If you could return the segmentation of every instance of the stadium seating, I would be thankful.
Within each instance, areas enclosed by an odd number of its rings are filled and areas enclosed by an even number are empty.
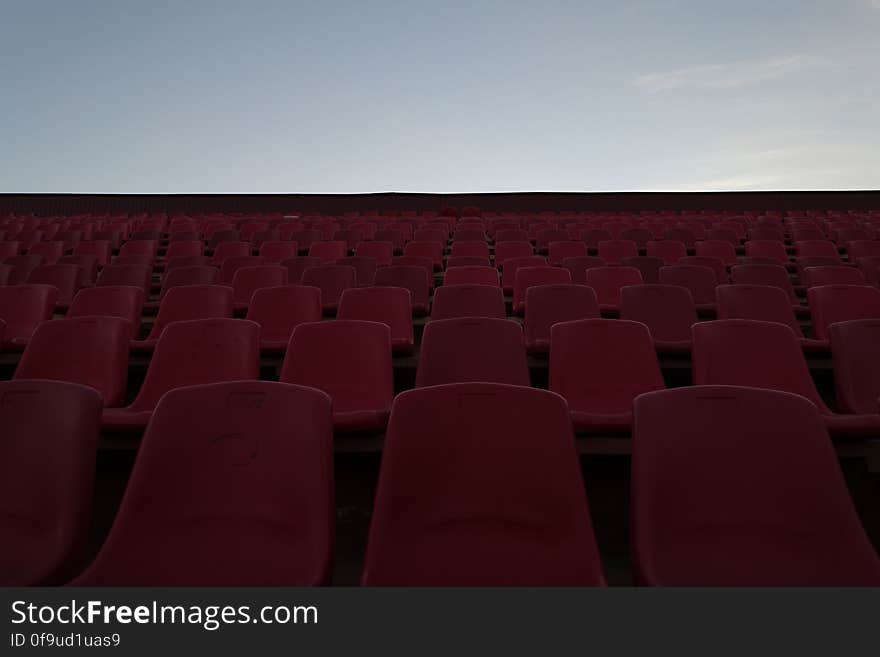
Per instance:
[[[619,265],[623,258],[639,256],[638,247],[635,241],[627,240],[608,240],[599,243],[598,248],[598,256],[604,260],[609,265]]]
[[[302,285],[318,287],[322,292],[322,303],[325,314],[335,315],[338,307],[339,300],[344,290],[357,287],[357,270],[353,267],[346,265],[337,265],[328,264],[308,269],[304,273],[300,281]]]
[[[149,294],[151,288],[153,271],[152,266],[136,265],[125,265],[111,264],[104,267],[100,272],[97,279],[96,286],[128,286],[137,287],[143,291],[145,295]]]
[[[790,304],[800,304],[789,274],[785,267],[778,264],[744,264],[731,267],[731,282],[735,284],[771,286],[781,288],[786,294]]]
[[[532,246],[527,240],[517,241],[497,242],[495,246],[495,266],[499,269],[503,269],[504,263],[508,260],[514,258],[528,258],[534,255]]]
[[[830,266],[808,267],[803,269],[802,282],[807,288],[827,285],[866,285],[865,277],[860,269],[853,267],[840,265],[838,266]]]
[[[252,245],[248,242],[230,241],[221,243],[214,249],[210,264],[220,267],[230,258],[242,258],[252,256]]]
[[[280,376],[280,381],[317,388],[327,393],[332,400],[334,430],[341,432],[371,432],[385,430],[394,393],[392,366],[391,330],[388,325],[376,322],[338,319],[334,321],[299,324],[293,331],[284,360]]]
[[[452,243],[451,256],[456,257],[473,257],[490,258],[490,250],[488,244],[484,242],[466,241],[457,241]]]
[[[648,241],[646,247],[646,254],[650,257],[661,258],[666,265],[671,265],[676,263],[679,259],[687,256],[687,248],[684,242],[668,239],[660,241]]]
[[[128,337],[133,340],[138,338],[140,333],[145,296],[140,288],[129,286],[106,286],[102,287],[83,288],[76,294],[66,314],[67,318],[87,317],[92,316],[122,318],[128,322]]]
[[[797,394],[807,398],[818,408],[833,438],[860,438],[880,435],[880,415],[835,415],[828,407],[820,396],[811,377],[795,333],[789,326],[777,323],[749,320],[720,320],[693,325],[693,382],[697,385],[732,385],[771,389]]]
[[[33,269],[28,276],[27,285],[49,285],[55,287],[58,291],[56,306],[65,310],[84,283],[85,271],[77,265],[57,265],[41,265]]]
[[[15,285],[0,287],[0,317],[5,323],[4,350],[22,348],[30,338],[36,328],[41,322],[51,319],[58,295],[57,288],[47,285]]]
[[[420,355],[415,383],[416,387],[432,386],[441,384],[479,381],[528,386],[530,382],[522,331],[518,323],[505,319],[469,317],[465,318],[433,320],[426,325],[422,337]]]
[[[223,285],[231,286],[236,272],[241,268],[259,266],[264,264],[262,257],[246,255],[248,256],[233,256],[225,259],[220,267],[219,282]]]
[[[606,266],[605,261],[601,258],[594,256],[585,256],[581,257],[572,257],[563,259],[562,267],[570,271],[571,277],[571,282],[578,284],[586,284],[586,270],[595,267],[602,267]]]
[[[485,285],[479,284],[463,285],[445,285],[437,289],[434,296],[431,312],[431,320],[451,319],[465,317],[484,317],[502,319],[507,317],[505,301],[502,291],[497,285]]]
[[[258,252],[266,264],[280,264],[287,260],[297,258],[299,247],[297,242],[289,241],[264,241],[260,246]]]
[[[633,399],[640,393],[665,388],[651,336],[647,327],[641,323],[622,320],[585,319],[554,324],[551,328],[549,389],[562,395],[569,404],[575,432],[602,435],[628,433],[631,427],[632,415],[631,408]]]
[[[659,283],[659,270],[665,265],[663,259],[651,256],[637,256],[622,259],[621,265],[625,267],[631,267],[636,269],[640,272],[643,282],[649,284],[655,284]]]
[[[736,251],[734,246],[730,241],[716,240],[706,240],[697,242],[695,246],[696,255],[702,257],[712,257],[720,259],[724,265],[729,267],[736,263]]]
[[[410,355],[414,347],[414,333],[412,315],[411,293],[405,288],[391,287],[347,288],[341,295],[337,317],[341,320],[358,320],[376,322],[386,324],[391,332],[391,344],[393,353],[399,355]]]
[[[391,265],[393,266],[377,269],[374,285],[378,287],[401,287],[410,290],[413,312],[414,316],[421,317],[427,315],[429,311],[430,292],[429,275],[424,266]]]
[[[588,248],[585,242],[581,241],[575,241],[563,240],[563,241],[550,242],[548,251],[549,255],[548,259],[551,266],[561,266],[565,258],[576,257],[588,257]]]
[[[861,527],[827,434],[813,404],[801,396],[783,392],[714,385],[647,393],[635,399],[632,471],[632,552],[635,583],[652,586],[880,586],[880,561]]]
[[[233,297],[233,303],[235,307],[246,309],[255,291],[262,288],[287,285],[287,269],[279,265],[258,265],[258,266],[238,268],[232,279]]]
[[[548,391],[487,383],[469,383],[417,389],[403,393],[395,400],[386,440],[362,581],[367,586],[516,586],[602,586],[604,578],[586,499],[582,477],[564,401]]]
[[[356,257],[369,257],[375,259],[377,267],[391,266],[394,253],[394,243],[390,241],[371,241],[369,242],[361,242],[356,245],[354,252]]]
[[[808,302],[811,312],[814,335],[817,339],[825,340],[829,339],[829,327],[836,322],[847,321],[859,319],[875,319],[880,318],[880,290],[864,285],[828,285],[819,287],[813,287],[808,290]]]
[[[646,284],[623,287],[621,291],[620,319],[644,323],[648,328],[657,350],[672,353],[691,350],[691,326],[698,321],[696,308],[690,291],[686,288],[673,285]]]
[[[699,265],[679,264],[661,268],[659,279],[661,284],[686,287],[690,292],[699,311],[715,311],[715,289],[718,282],[714,271],[708,267]]]
[[[181,286],[190,285],[216,285],[219,281],[219,269],[209,265],[197,265],[193,266],[187,266],[177,267],[167,270],[162,279],[159,300],[163,299],[170,289]]]
[[[444,278],[443,286],[466,285],[486,285],[500,287],[500,283],[497,269],[493,267],[447,267]]]
[[[417,257],[430,258],[434,271],[441,271],[443,268],[443,260],[444,244],[433,241],[412,241],[407,243],[404,249],[404,255]]]
[[[57,264],[70,265],[75,265],[83,269],[83,283],[84,287],[91,287],[97,282],[99,268],[97,258],[90,255],[67,255],[59,258]]]
[[[259,346],[260,326],[252,321],[220,318],[172,322],[164,327],[157,342],[144,380],[136,397],[129,406],[122,408],[108,408],[103,411],[102,424],[105,430],[114,431],[142,430],[146,426],[160,398],[170,390],[187,386],[226,381],[255,380],[259,378]],[[180,291],[194,289],[182,287],[170,292],[165,302]]]
[[[160,303],[158,314],[145,341],[133,343],[132,348],[140,350],[151,350],[167,325],[174,322],[202,319],[231,318],[233,313],[233,296],[231,287],[215,285],[186,285],[169,289]]]
[[[294,328],[299,324],[320,321],[322,316],[321,289],[313,287],[294,285],[283,286],[259,288],[254,292],[249,305],[246,318],[260,325],[260,340],[261,350],[267,352],[285,351]]]
[[[808,240],[795,242],[795,254],[798,259],[806,257],[822,257],[831,258],[836,261],[840,261],[840,258],[837,247],[833,242],[822,239],[817,240]]]
[[[123,318],[90,316],[49,321],[41,323],[35,330],[22,355],[14,376],[15,379],[41,379],[76,383],[90,387],[100,392],[105,406],[121,406],[124,402],[128,369],[129,343],[131,331],[129,321]]]
[[[558,323],[600,317],[600,310],[595,291],[591,288],[584,285],[570,284],[552,284],[529,287],[526,293],[526,306],[524,326],[525,344],[528,354],[545,355],[550,351],[550,338],[552,326]]]
[[[288,269],[288,284],[301,284],[303,273],[308,269],[320,266],[322,263],[319,258],[311,256],[299,256],[283,260],[280,264]]]
[[[880,256],[876,256],[874,257],[863,257],[858,259],[857,264],[865,277],[867,284],[875,286],[880,286]]]
[[[52,265],[57,263],[59,258],[63,257],[65,250],[64,243],[60,241],[47,241],[45,242],[38,242],[31,245],[27,251],[27,255],[36,255],[42,257],[43,264]]]
[[[880,413],[880,319],[865,319],[839,322],[832,324],[829,328],[837,402],[843,412],[857,414]]]
[[[586,284],[594,289],[602,311],[606,312],[615,313],[619,311],[620,301],[620,290],[627,285],[638,285],[644,283],[639,269],[631,267],[620,266],[614,267],[608,266],[591,268],[586,271]]]
[[[171,390],[159,402],[148,427],[115,522],[94,563],[72,583],[76,586],[304,586],[329,584],[332,567],[335,519],[330,398],[318,390],[275,382],[239,381]]]
[[[785,246],[782,241],[770,240],[750,240],[745,243],[745,255],[751,257],[763,257],[772,259],[779,262],[782,266],[789,262],[789,258]]]
[[[0,443],[0,492],[3,502],[0,530],[3,536],[3,547],[0,551],[0,586],[62,585],[82,566],[88,541],[92,506],[94,473],[101,412],[101,397],[94,389],[74,384],[42,380],[0,381],[0,425],[2,432]]]

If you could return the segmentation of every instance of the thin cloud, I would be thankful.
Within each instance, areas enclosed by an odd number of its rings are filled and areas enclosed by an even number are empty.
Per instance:
[[[823,63],[822,59],[815,56],[804,54],[796,54],[785,57],[737,62],[729,64],[696,66],[672,71],[642,75],[636,78],[635,84],[638,88],[654,93],[689,87],[720,90],[736,89],[780,78],[805,69],[815,67]]]
[[[876,9],[880,10],[880,0],[865,0],[865,3],[869,9]]]

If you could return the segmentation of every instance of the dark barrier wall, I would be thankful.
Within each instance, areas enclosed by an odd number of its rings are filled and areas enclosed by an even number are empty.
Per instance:
[[[115,212],[205,212],[218,211],[239,212],[316,211],[328,214],[357,210],[438,210],[447,206],[476,206],[489,211],[595,210],[600,211],[659,210],[841,209],[880,209],[880,191],[812,191],[808,192],[707,192],[687,193],[665,192],[589,193],[562,193],[548,192],[457,194],[391,193],[341,195],[299,194],[265,194],[121,195],[63,194],[0,194],[0,214],[12,212],[21,214],[54,215]]]

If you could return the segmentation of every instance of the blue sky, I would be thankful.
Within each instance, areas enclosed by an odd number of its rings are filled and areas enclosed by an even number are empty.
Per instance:
[[[187,1],[3,0],[0,8],[0,192],[157,193],[293,193],[692,190],[815,189],[880,189],[880,0],[679,0],[591,2],[587,0],[360,1],[268,2]]]

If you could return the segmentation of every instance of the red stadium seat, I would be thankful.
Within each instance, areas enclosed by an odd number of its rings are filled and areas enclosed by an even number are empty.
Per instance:
[[[42,322],[51,319],[58,295],[57,288],[47,285],[16,285],[0,287],[0,320],[5,321],[4,348],[19,348],[25,345],[38,325]]]
[[[163,277],[160,294],[160,302],[164,297],[171,288],[187,285],[216,285],[219,281],[219,269],[215,267],[206,265],[204,266],[196,266],[176,267],[166,271]]]
[[[644,324],[623,320],[586,319],[555,324],[551,329],[549,388],[565,397],[570,408],[575,432],[597,434],[612,434],[629,433],[632,421],[632,401],[641,393],[665,388],[650,332]]]
[[[715,310],[715,289],[717,282],[715,272],[707,266],[678,264],[661,268],[660,273],[660,284],[675,285],[687,288],[691,293],[698,310]]]
[[[10,265],[0,264],[0,286],[5,286],[9,284],[9,281],[15,269]],[[1,339],[0,343],[2,343]]]
[[[677,263],[679,259],[687,256],[687,248],[684,242],[671,240],[667,239],[662,241],[649,241],[647,244],[647,256],[661,258],[666,265],[671,265]]]
[[[160,302],[158,314],[146,339],[133,345],[133,348],[151,350],[155,345],[165,327],[173,322],[193,320],[224,318],[231,318],[233,314],[233,295],[231,287],[216,285],[184,285],[169,289]]]
[[[735,284],[716,287],[717,311],[717,319],[745,319],[779,323],[789,326],[800,340],[802,347],[813,349],[825,349],[828,345],[822,340],[808,340],[804,338],[802,330],[789,300],[783,290],[775,286],[744,284]]]
[[[65,249],[62,241],[48,241],[46,242],[38,242],[31,245],[27,251],[28,255],[33,255],[42,256],[44,264],[52,265],[57,263],[59,258],[63,257]]]
[[[220,268],[219,280],[222,285],[227,285],[231,286],[236,272],[241,268],[257,266],[265,264],[261,256],[234,256],[225,259]]]
[[[554,284],[550,285],[531,286],[526,293],[526,306],[524,327],[526,351],[534,355],[549,353],[551,329],[553,325],[563,322],[600,317],[600,310],[595,291],[590,287],[574,284]]]
[[[444,286],[463,285],[488,285],[500,287],[500,283],[497,269],[493,267],[455,267],[451,268],[447,268],[444,279]]]
[[[876,257],[880,256],[880,240],[870,241],[862,240],[848,242],[846,245],[848,256],[850,262],[857,262],[859,258],[868,257]]]
[[[129,255],[136,256],[145,256],[149,257],[151,261],[155,260],[158,248],[158,242],[155,240],[136,240],[123,243],[119,250],[119,256],[125,256]]]
[[[236,243],[240,244],[244,243],[251,244],[241,239],[240,231],[233,229],[221,229],[209,234],[206,233],[206,238],[208,241],[208,248],[216,251],[222,243]]]
[[[411,293],[406,288],[392,287],[371,287],[344,290],[340,300],[337,318],[341,320],[358,320],[376,322],[385,324],[390,328],[392,350],[395,354],[407,355],[412,353],[414,346],[414,333],[412,315]]]
[[[574,257],[588,257],[588,251],[587,245],[582,241],[566,241],[557,241],[549,243],[549,263],[553,266],[561,266],[565,258]]]
[[[304,272],[300,282],[304,285],[321,288],[323,309],[326,314],[335,314],[343,291],[347,289],[357,287],[357,272],[355,268],[347,265],[321,265],[321,266],[308,269]]]
[[[451,253],[452,256],[464,256],[489,258],[490,252],[488,244],[484,242],[466,241],[460,242],[453,242]]]
[[[44,322],[37,327],[24,351],[15,373],[14,379],[42,379],[81,384],[97,390],[101,395],[106,406],[118,406],[124,403],[127,379],[130,332],[130,324],[128,320],[116,317],[97,317],[93,316],[56,320]]]
[[[684,244],[686,248],[694,248],[696,241],[696,236],[692,229],[678,226],[669,228],[665,231],[665,242],[680,242]]]
[[[78,586],[305,586],[329,584],[332,567],[335,511],[332,474],[333,458],[330,399],[318,390],[272,382],[238,381],[171,390],[159,402],[148,427],[113,527],[93,564],[71,584]],[[260,555],[251,559],[242,559],[243,554]]]
[[[571,282],[586,285],[586,273],[587,269],[606,266],[605,261],[601,258],[594,256],[582,256],[582,257],[563,258],[562,267],[570,271],[571,277]]]
[[[747,320],[720,320],[695,324],[693,328],[693,379],[695,385],[736,385],[770,389],[793,393],[807,398],[819,409],[833,437],[848,438],[870,437],[880,434],[880,415],[834,415],[820,396],[812,379],[795,334],[790,327],[777,323]]]
[[[102,423],[105,430],[115,431],[140,430],[146,426],[161,397],[170,390],[182,387],[227,381],[257,380],[259,376],[259,349],[260,327],[252,321],[229,319],[201,319],[173,322],[164,328],[157,342],[144,380],[136,397],[130,405],[124,408],[107,408],[103,414]],[[193,289],[180,287],[169,293],[167,300],[180,291]]]
[[[57,306],[66,308],[70,303],[75,295],[84,284],[85,272],[82,268],[76,265],[42,265],[32,270],[28,276],[27,285],[51,285],[58,290]]]
[[[581,240],[587,244],[589,249],[597,249],[602,242],[607,241],[612,241],[614,238],[611,232],[605,229],[597,228],[587,229],[581,231],[580,236]]]
[[[104,317],[115,317],[124,319],[129,322],[128,339],[135,339],[139,336],[141,325],[141,318],[145,297],[143,291],[139,288],[128,286],[107,286],[81,289],[74,298],[65,317],[71,318],[95,316]]]
[[[425,266],[392,265],[392,266],[378,269],[374,281],[374,286],[381,287],[401,287],[410,290],[414,316],[421,317],[427,315],[429,310],[430,293],[429,276]]]
[[[305,385],[327,392],[332,400],[334,430],[341,432],[371,432],[384,430],[394,395],[394,386],[392,369],[391,330],[385,323],[338,319],[331,322],[320,322],[298,325],[294,330],[289,343],[280,376],[282,382]]]
[[[824,266],[803,268],[802,283],[808,287],[816,287],[826,285],[867,285],[863,272],[857,268],[843,265],[836,266]]]
[[[356,245],[354,253],[358,257],[367,257],[375,259],[377,267],[391,266],[393,260],[394,250],[394,243],[391,241],[370,241],[368,242],[361,242]]]
[[[405,391],[395,400],[386,440],[362,581],[367,586],[604,586],[601,562],[593,532],[573,436],[563,399],[546,391],[487,383],[468,383]]]
[[[291,241],[263,241],[259,248],[259,254],[263,259],[266,264],[280,264],[289,259],[298,257],[298,243]]]
[[[250,257],[252,254],[252,245],[248,242],[229,241],[219,244],[213,253],[210,264],[217,266],[223,266],[228,259]]]
[[[655,284],[659,282],[659,271],[665,264],[662,258],[650,256],[637,256],[625,258],[621,261],[621,266],[634,268],[641,272],[643,283]]]
[[[609,240],[598,243],[598,256],[604,260],[609,265],[619,265],[623,258],[639,256],[638,247],[635,241],[627,240]]]
[[[819,240],[808,240],[795,242],[795,252],[798,259],[805,257],[829,257],[839,262],[840,258],[837,245],[830,241],[821,239]]]
[[[233,305],[242,308],[247,307],[255,291],[262,288],[287,285],[287,269],[279,265],[259,265],[252,267],[243,267],[238,269],[233,277],[232,283],[233,293]]]
[[[788,254],[783,243],[779,241],[771,240],[752,240],[745,243],[745,254],[749,257],[764,257],[773,259],[784,265],[789,262]]]
[[[0,425],[3,434],[0,443],[0,491],[3,501],[3,511],[0,523],[4,545],[0,553],[0,586],[62,585],[82,566],[88,544],[93,496],[93,484],[102,400],[95,390],[74,384],[42,380],[0,381]]]
[[[164,269],[166,273],[176,268],[184,267],[201,266],[201,267],[210,266],[211,258],[207,256],[178,256],[170,259],[166,259]]]
[[[127,286],[136,287],[142,290],[145,295],[149,295],[152,283],[152,277],[153,271],[152,266],[136,265],[123,265],[111,264],[104,267],[100,272],[95,286]]]
[[[537,232],[535,237],[536,249],[539,253],[547,253],[552,242],[565,242],[569,240],[569,233],[566,229],[552,228],[545,228]],[[576,253],[575,255],[587,255],[584,253]]]
[[[509,241],[505,242],[497,242],[495,246],[495,266],[499,269],[503,269],[504,263],[510,259],[526,258],[534,256],[531,244],[527,241]]]
[[[689,351],[691,344],[691,326],[698,321],[696,307],[690,292],[687,288],[671,285],[651,284],[622,287],[621,296],[620,315],[621,319],[644,323],[647,326],[658,350],[674,352]]]
[[[829,339],[829,326],[837,322],[864,319],[880,319],[880,290],[869,286],[861,285],[829,285],[808,289],[808,301],[810,309],[815,337],[824,340]]]
[[[395,228],[389,229],[377,230],[374,237],[374,241],[382,243],[383,242],[392,243],[393,253],[402,253],[405,243],[404,234],[402,230]]]
[[[529,287],[536,285],[559,284],[566,284],[571,282],[571,274],[567,269],[560,267],[538,266],[536,267],[518,267],[516,271],[513,296],[513,313],[519,315],[524,315],[525,309],[526,293]]]
[[[178,257],[204,256],[204,243],[199,240],[192,240],[190,241],[178,241],[170,242],[165,254],[165,261],[166,263],[173,258]]]
[[[456,267],[493,267],[490,258],[467,256],[451,256],[447,258],[446,263],[447,270]]]
[[[422,387],[442,384],[479,381],[528,386],[530,381],[521,327],[515,322],[503,319],[469,317],[453,319],[433,320],[426,325],[423,333],[415,386]]]
[[[311,256],[299,256],[282,261],[281,265],[287,268],[288,272],[288,284],[300,284],[301,282],[303,273],[308,269],[320,266],[322,263],[319,258]]]
[[[299,324],[320,321],[322,316],[321,289],[313,287],[294,285],[260,288],[254,292],[248,308],[247,319],[260,325],[261,329],[260,337],[262,351],[285,351],[294,328]]]
[[[443,261],[444,245],[438,242],[432,241],[413,241],[406,244],[404,251],[404,255],[417,257],[430,258],[433,265],[434,271],[441,271],[443,268]]]
[[[728,283],[728,276],[727,269],[723,261],[719,257],[705,256],[688,256],[679,260],[677,264],[682,265],[691,265],[708,267],[714,271],[716,276],[716,280],[718,284]]]
[[[312,257],[317,257],[321,259],[322,263],[329,264],[333,264],[339,259],[347,256],[349,251],[348,244],[344,241],[335,240],[331,241],[325,241],[315,242],[310,245],[308,254]]]
[[[431,320],[451,319],[465,317],[484,317],[502,319],[507,317],[506,306],[502,290],[497,285],[467,284],[460,285],[445,285],[437,289],[435,293],[431,313]]]
[[[795,394],[749,388],[715,385],[682,388],[643,395],[635,400],[632,469],[632,550],[635,579],[638,584],[657,586],[809,586],[880,585],[880,562],[861,526],[827,434],[813,404]]]
[[[497,230],[494,237],[496,244],[496,252],[498,244],[505,242],[529,242],[528,231],[522,229],[512,228],[506,228]]]
[[[857,262],[859,268],[865,277],[867,284],[875,286],[880,286],[880,256],[873,257],[867,257],[859,258]]]
[[[837,402],[843,412],[855,414],[868,414],[880,412],[880,319],[865,319],[839,322],[832,324],[829,329]]]
[[[377,262],[375,258],[364,256],[349,256],[336,261],[336,265],[352,266],[356,271],[356,279],[358,287],[369,287],[374,284],[375,274],[377,270]]]
[[[789,272],[782,265],[776,264],[746,264],[732,267],[731,272],[731,280],[733,284],[756,285],[777,287],[783,290],[788,298],[790,305],[799,303]]]
[[[620,290],[627,285],[638,285],[644,283],[639,270],[632,267],[618,267],[599,267],[588,269],[586,273],[586,284],[594,289],[602,310],[614,312],[619,309],[620,301]]]
[[[620,240],[627,240],[635,242],[639,248],[646,248],[648,242],[654,240],[654,235],[650,229],[641,227],[631,227],[623,230],[620,234]]]

